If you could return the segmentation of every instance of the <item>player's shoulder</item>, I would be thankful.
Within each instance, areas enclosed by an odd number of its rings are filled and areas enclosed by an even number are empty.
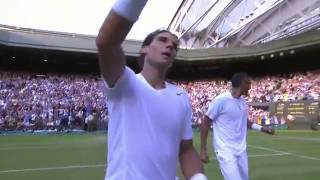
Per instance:
[[[228,91],[226,91],[221,93],[213,99],[215,100],[213,101],[221,101],[229,99],[232,97],[230,92]]]
[[[214,97],[214,99],[209,103],[212,105],[222,105],[226,103],[230,98],[231,94],[230,96],[230,92],[226,91],[227,92],[220,93],[218,96]]]
[[[137,75],[132,69],[127,66],[125,66],[125,68],[120,77],[118,80],[119,81],[124,80],[129,81],[127,80],[131,80],[137,77],[135,76]]]

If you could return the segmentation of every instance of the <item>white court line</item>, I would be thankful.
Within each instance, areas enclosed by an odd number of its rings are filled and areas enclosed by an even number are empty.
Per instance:
[[[289,153],[276,153],[272,154],[264,154],[258,155],[260,154],[254,155],[250,155],[247,157],[265,157],[274,156],[278,156],[289,155]]]
[[[288,140],[286,139],[293,140],[307,141],[316,142],[320,142],[320,139],[316,138],[312,138],[298,137],[293,136],[287,137],[283,136],[279,136],[275,138],[279,139],[283,139]]]
[[[4,151],[13,150],[21,151],[21,149],[49,149],[60,148],[64,148],[69,147],[65,145],[53,146],[44,145],[42,146],[32,146],[16,147],[8,147],[0,148],[0,151]]]
[[[249,145],[247,146],[252,148],[264,150],[276,153],[288,153],[286,154],[301,158],[305,159],[312,160],[320,161],[320,158],[318,158],[307,156],[294,153],[290,152],[281,151],[269,148],[257,146],[251,145]]]
[[[11,144],[2,146],[0,146],[0,150],[10,150],[14,149],[29,148],[41,148],[45,147],[60,146],[71,145],[75,144],[79,144],[82,142],[78,143],[74,143],[68,142],[70,143],[51,143],[35,144],[22,144],[18,145],[14,144],[15,145]]]
[[[56,148],[67,147],[72,146],[73,148],[75,144],[76,145],[80,147],[82,146],[86,146],[86,143],[84,142],[78,141],[80,142],[64,143],[51,143],[41,144],[31,145],[11,146],[0,146],[0,151],[15,150],[28,149],[47,149]]]
[[[12,173],[21,172],[40,171],[56,170],[65,169],[71,169],[88,168],[104,167],[107,165],[105,164],[97,164],[95,165],[83,165],[65,166],[50,167],[46,168],[39,168],[21,169],[16,169],[6,170],[0,171],[0,174]],[[289,153],[276,153],[272,154],[260,154],[247,156],[250,157],[262,157],[279,156],[286,155]],[[213,157],[212,157],[209,159],[217,159]]]
[[[59,145],[64,145],[77,144],[86,142],[88,141],[78,140],[71,140],[73,141],[63,142],[46,143],[20,143],[12,144],[0,145],[0,148],[12,148],[10,147],[15,148],[15,147],[18,148],[28,147],[35,146],[42,146]]]
[[[0,151],[5,151],[12,150],[10,151],[14,150],[21,151],[21,149],[48,149],[63,148],[76,147],[74,146],[81,147],[86,146],[86,144],[75,143],[73,144],[61,144],[53,145],[55,144],[49,145],[45,145],[29,146],[13,147],[0,147]]]
[[[0,174],[11,173],[22,172],[39,171],[55,170],[66,169],[71,169],[88,168],[104,167],[107,165],[103,164],[97,164],[95,165],[82,165],[66,166],[49,167],[47,168],[38,168],[22,169],[18,169],[6,170],[0,171]]]
[[[251,157],[265,157],[278,156],[289,155],[289,153],[276,153],[272,154],[262,154],[252,155],[248,155],[249,159]],[[217,159],[216,157],[211,157],[210,160]]]
[[[59,145],[70,144],[77,143],[81,142],[80,143],[84,141],[78,140],[71,140],[73,141],[68,142],[70,141],[66,142],[62,142],[46,143],[17,143],[7,144],[3,146],[1,145],[0,147],[17,147],[32,146],[36,146],[51,145]]]

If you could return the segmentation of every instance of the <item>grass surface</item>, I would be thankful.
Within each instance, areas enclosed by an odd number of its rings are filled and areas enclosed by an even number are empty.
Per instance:
[[[0,136],[0,179],[3,180],[72,180],[99,180],[103,179],[105,166],[106,154],[106,135],[102,133],[91,134],[55,135],[16,135]],[[320,180],[320,132],[302,131],[280,131],[274,136],[269,136],[255,132],[248,133],[248,145],[250,180],[282,180],[286,179],[295,180]],[[206,164],[205,169],[209,179],[217,180],[222,179],[217,162],[210,150],[211,159],[210,163]],[[194,142],[197,148],[199,147],[199,133],[194,133]]]

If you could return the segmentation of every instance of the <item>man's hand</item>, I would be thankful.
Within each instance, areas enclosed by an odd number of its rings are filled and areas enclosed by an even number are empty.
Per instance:
[[[207,151],[201,151],[200,154],[200,160],[204,163],[208,163],[209,161],[209,159]]]
[[[270,135],[274,135],[275,133],[274,129],[273,129],[269,127],[263,126],[261,130],[263,132]]]

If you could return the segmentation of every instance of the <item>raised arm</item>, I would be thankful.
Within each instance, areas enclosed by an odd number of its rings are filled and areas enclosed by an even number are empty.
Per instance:
[[[123,72],[125,67],[126,62],[124,54],[121,48],[121,45],[131,28],[134,23],[138,18],[141,12],[147,1],[148,0],[117,0],[113,7],[104,21],[101,27],[98,35],[96,39],[96,43],[98,51],[99,64],[101,73],[103,77],[107,83],[109,87],[113,87]]]

